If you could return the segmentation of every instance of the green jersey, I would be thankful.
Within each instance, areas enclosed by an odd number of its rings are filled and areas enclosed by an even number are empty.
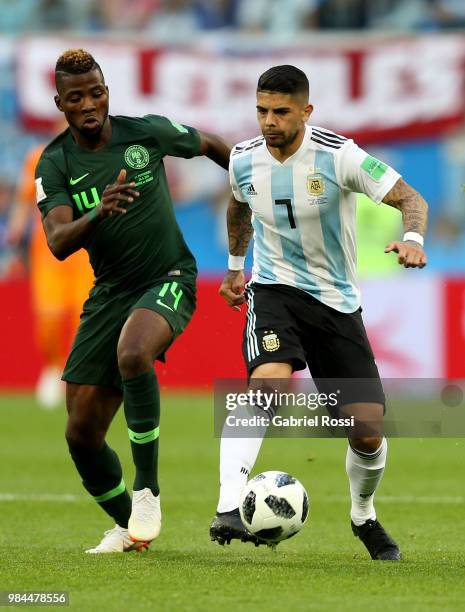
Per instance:
[[[123,167],[127,172],[126,182],[135,182],[139,196],[126,206],[127,215],[115,214],[96,223],[84,246],[88,252],[96,279],[96,285],[123,290],[141,289],[166,276],[194,279],[196,274],[195,261],[185,242],[175,217],[163,163],[164,155],[189,158],[200,154],[200,137],[195,129],[179,124],[161,116],[149,115],[139,118],[119,116],[111,117],[112,137],[106,146],[94,152],[80,147],[73,141],[69,128],[52,141],[43,152],[36,169],[36,182],[37,202],[43,218],[56,206],[65,205],[72,207],[74,220],[86,214],[99,203],[105,187],[114,182]]]

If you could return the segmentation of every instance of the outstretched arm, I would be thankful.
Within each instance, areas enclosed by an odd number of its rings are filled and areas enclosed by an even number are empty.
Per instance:
[[[398,262],[406,267],[414,267],[423,268],[427,262],[427,258],[422,246],[422,239],[426,232],[428,212],[428,205],[421,195],[401,178],[400,178],[386,195],[383,199],[383,202],[401,211],[403,220],[404,230],[404,235],[407,239],[403,241],[395,241],[390,243],[385,249],[385,253],[394,252],[398,253]]]
[[[228,169],[231,146],[218,136],[205,132],[199,131],[201,147],[201,154],[206,156],[225,169]]]
[[[230,258],[229,269],[221,285],[219,292],[225,299],[228,305],[232,307],[236,310],[240,311],[240,306],[245,300],[243,295],[245,283],[245,278],[243,268],[243,261],[247,252],[248,246],[253,235],[253,229],[251,221],[252,212],[247,203],[238,201],[232,195],[231,197],[227,212],[227,221],[229,248]],[[239,258],[235,262],[233,258]]]

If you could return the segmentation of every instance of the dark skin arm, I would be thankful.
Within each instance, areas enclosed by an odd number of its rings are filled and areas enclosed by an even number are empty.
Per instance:
[[[200,151],[201,155],[204,155],[216,163],[224,169],[228,169],[231,147],[228,143],[216,135],[200,131],[199,130],[201,150]]]
[[[383,199],[383,202],[401,211],[403,220],[404,229],[404,233],[409,231],[418,233],[424,236],[427,228],[428,206],[426,202],[421,195],[401,178],[400,178]],[[407,268],[422,268],[426,266],[427,262],[427,257],[421,245],[414,241],[394,241],[385,247],[385,253],[394,252],[398,254],[398,263]]]
[[[252,213],[247,203],[240,202],[231,196],[227,212],[227,222],[229,245],[229,251],[231,255],[240,256],[246,256],[248,246],[253,235],[253,228],[251,222]],[[235,271],[229,270],[226,275],[220,287],[219,292],[225,299],[228,305],[240,312],[240,305],[244,303],[245,299],[243,294],[245,283],[245,276],[243,270]]]
[[[116,182],[106,187],[104,191],[100,202],[95,209],[96,216],[89,213],[74,221],[71,207],[66,205],[58,206],[50,211],[43,221],[43,225],[50,250],[57,259],[63,260],[83,246],[95,227],[101,220],[114,214],[125,214],[126,210],[124,206],[132,202],[139,194],[135,189],[135,183],[126,183],[126,170],[122,169],[117,177]]]

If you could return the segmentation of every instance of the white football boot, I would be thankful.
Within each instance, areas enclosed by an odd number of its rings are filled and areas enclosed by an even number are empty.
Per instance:
[[[145,488],[139,491],[133,491],[132,504],[132,512],[128,524],[128,530],[129,536],[133,542],[149,542],[156,538],[160,534],[161,528],[161,518],[160,495],[155,497],[149,488]]]
[[[129,537],[128,530],[115,524],[115,527],[104,532],[104,536],[101,542],[94,548],[86,550],[86,553],[95,554],[128,552],[132,550],[141,551],[148,548],[149,544],[147,541],[141,542],[142,541],[135,542]]]

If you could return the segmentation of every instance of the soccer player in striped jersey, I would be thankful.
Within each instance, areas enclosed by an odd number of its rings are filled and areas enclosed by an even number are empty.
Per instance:
[[[308,367],[320,390],[327,379],[366,379],[372,384],[354,385],[344,395],[344,413],[355,416],[358,423],[380,424],[371,431],[350,431],[346,462],[352,504],[350,516],[353,533],[361,539],[373,559],[400,560],[400,549],[377,520],[373,499],[385,468],[387,443],[381,432],[385,400],[379,374],[361,317],[360,293],[356,277],[355,218],[356,193],[364,193],[377,203],[383,202],[401,210],[405,234],[402,240],[394,240],[385,249],[385,253],[396,252],[401,266],[422,268],[427,264],[422,242],[427,223],[427,205],[423,198],[390,167],[359,148],[353,141],[323,128],[306,125],[313,109],[309,102],[309,84],[305,73],[292,66],[275,66],[260,76],[257,91],[257,114],[262,136],[239,144],[233,149],[230,162],[230,180],[233,194],[228,210],[229,270],[219,290],[229,305],[237,310],[246,300],[248,309],[243,341],[243,352],[251,387],[267,389],[278,380],[287,381],[294,371]],[[239,494],[256,460],[265,431],[262,427],[253,438],[231,438],[223,431],[220,454],[220,496],[216,516],[210,528],[211,539],[223,544],[233,538],[255,541],[242,525],[238,511]],[[254,244],[252,277],[245,290],[244,259],[253,234]]]

